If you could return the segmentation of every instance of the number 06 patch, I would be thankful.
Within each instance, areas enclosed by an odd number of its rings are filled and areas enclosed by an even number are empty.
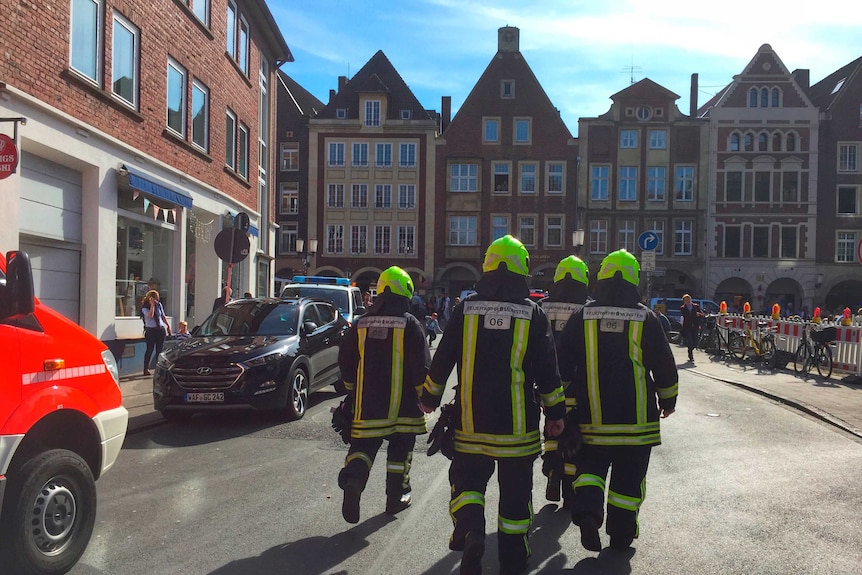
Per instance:
[[[508,330],[511,325],[511,315],[486,315],[484,318],[484,328],[494,330]]]
[[[600,323],[600,331],[603,332],[618,333],[622,333],[624,329],[625,321],[618,319],[602,319]]]

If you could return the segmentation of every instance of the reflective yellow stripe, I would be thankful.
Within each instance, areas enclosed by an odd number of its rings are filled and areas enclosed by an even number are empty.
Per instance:
[[[467,432],[472,432],[474,428],[474,422],[472,412],[472,394],[473,380],[479,315],[464,315],[464,326],[462,346],[462,360],[460,384],[461,427]]]
[[[531,524],[531,518],[521,520],[509,519],[502,516],[498,516],[498,531],[507,534],[523,534],[528,532]]]
[[[546,407],[550,407],[558,404],[566,400],[563,388],[558,386],[557,388],[548,393],[544,394],[540,394],[542,404]]]
[[[359,363],[357,375],[357,380],[355,384],[355,398],[361,398],[362,396],[364,385],[365,361],[365,347],[367,332],[367,328],[360,328],[357,330],[358,338]],[[362,418],[362,401],[355,401],[353,418],[355,423]],[[354,437],[353,432],[350,436]]]
[[[450,515],[454,515],[459,510],[463,507],[470,504],[475,504],[484,507],[485,503],[485,497],[482,493],[474,491],[465,491],[450,501],[449,508]]]
[[[669,399],[678,396],[678,382],[676,382],[669,387],[661,388],[657,388],[657,393],[660,399]]]
[[[476,454],[494,457],[521,457],[537,455],[541,452],[540,434],[538,430],[522,435],[503,435],[468,433],[455,429],[455,450],[462,453]]]
[[[351,437],[356,438],[364,438],[383,437],[397,433],[403,433],[424,434],[427,432],[425,415],[418,417],[401,417],[372,420],[360,420],[354,421],[351,431]]]
[[[647,414],[646,410],[647,402],[647,383],[646,370],[643,364],[643,354],[641,344],[643,328],[644,322],[629,321],[629,355],[632,366],[633,377],[635,389],[635,404],[637,412],[637,423],[643,423],[647,421]]]
[[[348,391],[353,391],[354,387],[354,383],[353,382],[343,381],[344,388]]]
[[[387,460],[386,469],[387,473],[399,473],[403,474],[406,469],[406,463],[402,461],[400,462]]]
[[[593,474],[582,474],[575,479],[573,485],[576,489],[578,488],[591,486],[600,488],[603,492],[606,484],[604,478]]]
[[[620,424],[605,424],[601,425],[585,424],[580,424],[581,433],[594,435],[598,434],[605,435],[634,435],[660,431],[660,426],[659,422],[645,422],[647,423],[629,424],[622,423]]]
[[[586,380],[592,423],[600,425],[602,420],[601,401],[599,390],[598,367],[598,346],[597,342],[598,334],[598,320],[589,320],[584,322],[584,331],[586,359]]]
[[[525,417],[526,413],[525,398],[523,362],[528,340],[530,321],[522,319],[514,319],[514,338],[510,355],[510,365],[512,373],[511,387],[513,434],[520,435],[526,433],[526,424]]]
[[[635,446],[656,445],[661,443],[660,434],[657,432],[651,435],[635,436],[592,436],[584,435],[583,440],[585,444],[604,446]]]
[[[558,441],[549,439],[544,441],[543,448],[544,452],[549,452],[558,450]]]
[[[372,466],[372,462],[369,456],[362,452],[355,452],[347,456],[345,460],[345,466],[352,461],[357,459],[365,462],[369,469],[369,471]]]
[[[389,418],[395,418],[399,414],[402,394],[403,378],[403,371],[404,337],[405,329],[392,329],[393,339],[391,365],[391,378],[389,410]]]
[[[622,509],[637,512],[643,501],[643,498],[632,497],[617,493],[611,490],[608,490],[607,499],[607,504]]]
[[[574,477],[576,474],[577,469],[575,464],[573,463],[564,463],[564,474],[568,476]]]
[[[441,385],[434,382],[428,374],[422,387],[430,394],[434,396],[441,396],[445,389],[445,383]]]

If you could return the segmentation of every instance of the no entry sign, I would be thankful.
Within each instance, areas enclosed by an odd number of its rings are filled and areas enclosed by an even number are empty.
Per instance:
[[[8,136],[4,134],[0,134],[0,179],[4,179],[14,173],[17,167],[19,157],[17,148],[13,140]]]

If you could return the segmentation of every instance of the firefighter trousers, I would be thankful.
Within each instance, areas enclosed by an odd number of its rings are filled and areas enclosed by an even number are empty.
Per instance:
[[[344,466],[339,475],[339,486],[343,488],[347,483],[351,483],[359,487],[360,491],[364,490],[374,461],[384,439],[388,440],[387,453],[386,494],[388,499],[398,500],[401,496],[411,491],[409,473],[412,461],[412,455],[415,444],[416,434],[396,433],[385,437],[356,439],[352,437]]]
[[[575,457],[577,472],[574,483],[575,497],[572,514],[573,523],[580,525],[582,520],[592,520],[596,526],[600,526],[604,515],[603,506],[607,490],[607,519],[606,532],[610,537],[622,539],[635,539],[639,534],[638,513],[645,496],[645,480],[652,446],[599,446],[584,444]],[[610,469],[610,482],[606,480]]]
[[[452,461],[449,473],[451,488],[450,513],[454,527],[449,549],[462,550],[467,533],[473,531],[485,536],[485,493],[496,464],[500,496],[498,516],[498,546],[500,565],[523,565],[531,554],[528,539],[533,513],[531,502],[535,456],[497,459],[487,456],[456,452]]]

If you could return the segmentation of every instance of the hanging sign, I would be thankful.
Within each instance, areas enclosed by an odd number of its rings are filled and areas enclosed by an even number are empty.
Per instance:
[[[19,158],[18,151],[14,141],[8,136],[4,134],[0,134],[0,179],[5,179],[16,171]]]

